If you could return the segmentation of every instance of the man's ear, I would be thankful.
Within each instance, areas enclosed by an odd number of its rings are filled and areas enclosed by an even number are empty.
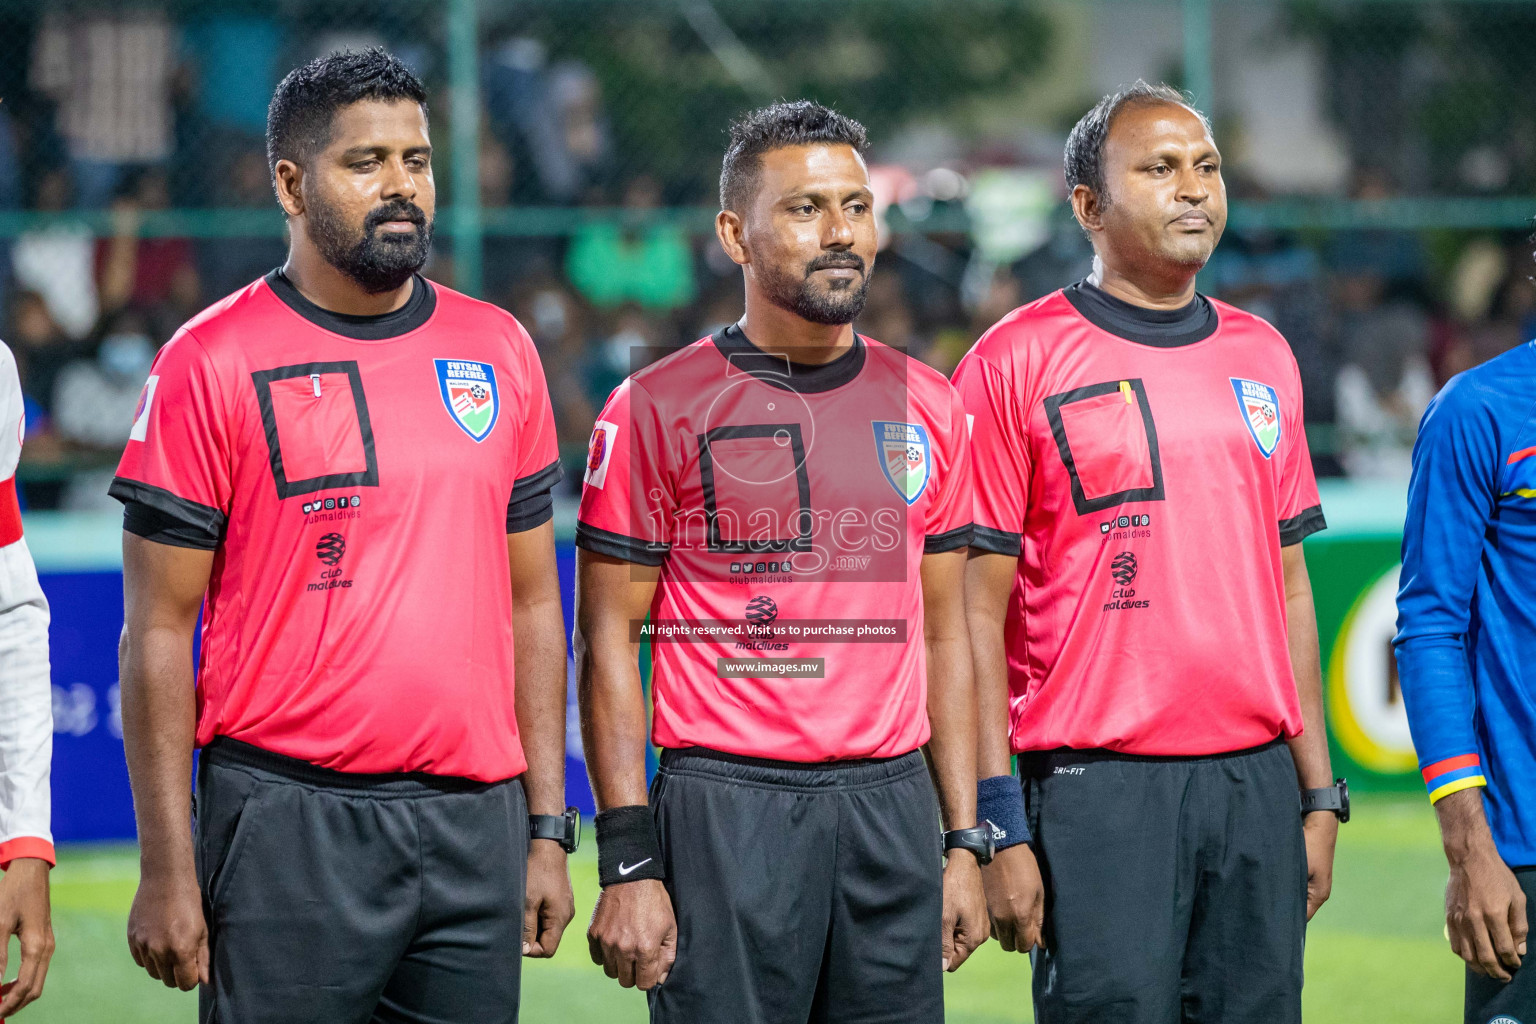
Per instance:
[[[1070,201],[1075,218],[1084,230],[1091,233],[1103,230],[1102,215],[1105,204],[1101,201],[1101,197],[1085,184],[1077,184],[1072,190]]]
[[[736,264],[745,266],[751,262],[750,257],[745,247],[745,227],[742,218],[735,211],[723,210],[716,215],[715,232],[722,249]]]
[[[296,217],[304,214],[305,208],[302,192],[303,168],[295,162],[287,159],[281,159],[276,164],[274,170],[274,185],[278,200],[287,216]]]

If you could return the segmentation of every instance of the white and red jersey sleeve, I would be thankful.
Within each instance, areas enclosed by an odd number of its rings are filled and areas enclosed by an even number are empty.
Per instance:
[[[673,516],[677,508],[677,463],[668,454],[669,435],[652,395],[631,379],[623,382],[614,390],[595,424],[589,447],[577,528],[579,545],[589,550],[639,564],[661,566],[672,543]]]
[[[1024,419],[1019,410],[1019,390],[1004,371],[987,358],[983,350],[985,339],[959,363],[953,381],[968,414],[971,452],[976,465],[987,467],[984,485],[974,487],[972,547],[1015,557],[1020,553],[1031,483],[1032,465]]]
[[[222,537],[230,512],[233,471],[229,442],[230,416],[214,364],[195,335],[183,329],[158,353],[145,386],[111,492],[121,500],[135,502],[162,513],[196,530],[180,531],[182,545],[213,549]]]
[[[48,636],[49,609],[22,531],[15,480],[25,427],[24,405],[16,363],[10,350],[0,343],[0,868],[19,858],[36,858],[54,864],[51,825],[50,769],[53,731]]]

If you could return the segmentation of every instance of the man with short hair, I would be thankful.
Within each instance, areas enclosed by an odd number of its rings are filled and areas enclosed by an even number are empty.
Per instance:
[[[1536,649],[1536,620],[1528,597],[1536,553],[1536,430],[1531,394],[1536,374],[1536,343],[1528,342],[1451,379],[1425,412],[1414,448],[1404,537],[1395,650],[1404,703],[1423,779],[1437,816],[1450,873],[1445,897],[1446,935],[1452,950],[1465,961],[1464,1020],[1468,1024],[1536,1021],[1536,969],[1527,964],[1530,911],[1536,892],[1536,680],[1530,668]]]
[[[1070,134],[1064,163],[1074,214],[1095,248],[1091,277],[1012,312],[981,337],[954,377],[973,421],[976,506],[966,591],[980,706],[980,816],[998,827],[996,860],[983,871],[995,933],[1004,948],[1034,953],[1035,1018],[1042,1023],[1299,1022],[1304,923],[1328,896],[1341,793],[1330,788],[1315,620],[1300,540],[1324,526],[1306,444],[1298,370],[1284,339],[1262,320],[1196,293],[1195,279],[1220,237],[1227,216],[1219,155],[1204,118],[1173,90],[1140,83],[1095,105]],[[1016,753],[1023,786],[1009,776],[1009,753]]]
[[[527,333],[505,312],[428,282],[418,272],[429,254],[435,199],[423,85],[393,56],[373,50],[332,54],[292,71],[277,88],[268,117],[269,160],[292,240],[286,265],[207,309],[184,326],[156,358],[111,492],[124,502],[125,627],[120,651],[123,725],[141,847],[141,879],[127,926],[132,956],[153,978],[186,990],[201,982],[201,1019],[205,1022],[516,1022],[521,956],[552,956],[574,908],[564,858],[576,839],[563,800],[565,661],[549,493],[560,474],[552,415],[540,363]],[[195,806],[187,794],[194,746],[201,748]],[[194,690],[192,644],[201,606],[201,657]]]
[[[588,935],[592,958],[623,985],[647,990],[655,1023],[942,1022],[942,969],[955,970],[986,936],[977,864],[991,853],[975,815],[975,724],[961,586],[970,515],[968,449],[960,400],[941,375],[855,331],[877,247],[863,126],[814,103],[793,102],[754,111],[734,125],[721,176],[720,245],[744,270],[747,306],[742,320],[635,373],[614,391],[594,430],[578,526],[577,656],[584,744],[598,807],[600,897]],[[647,799],[645,707],[636,657],[641,639],[652,642],[653,741],[664,750]]]

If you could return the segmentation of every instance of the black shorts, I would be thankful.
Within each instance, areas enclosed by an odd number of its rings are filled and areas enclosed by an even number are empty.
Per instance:
[[[1046,888],[1045,951],[1035,951],[1033,981],[1037,1024],[1300,1024],[1307,871],[1296,774],[1289,749],[1278,741],[1255,750],[1202,758],[1133,757],[1101,751],[1063,751],[1019,755],[1028,815]]]
[[[200,991],[200,1022],[224,1024],[515,1024],[518,1014],[525,873],[529,836],[525,799],[518,780],[492,784],[423,775],[358,775],[331,771],[222,738],[203,749],[198,770],[195,846],[210,940],[211,982]]]
[[[893,759],[805,766],[740,758],[693,749],[665,751],[650,794],[678,925],[677,960],[667,980],[650,993],[651,1020],[657,1024],[937,1024],[944,1019],[941,961],[942,858],[939,810],[923,757],[918,751]]]
[[[1511,982],[1503,983],[1466,969],[1464,1024],[1536,1024],[1536,965],[1530,955],[1522,958],[1522,966],[1514,972]],[[1536,911],[1536,867],[1521,867],[1514,869],[1515,876],[1527,898],[1527,916],[1528,922]]]

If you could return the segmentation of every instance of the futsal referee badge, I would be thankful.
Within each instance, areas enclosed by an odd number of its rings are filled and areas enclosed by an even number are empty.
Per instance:
[[[873,421],[874,434],[883,472],[898,493],[908,505],[913,504],[926,488],[930,475],[930,447],[926,430],[921,425],[899,422]]]
[[[1252,437],[1266,460],[1273,454],[1281,434],[1280,414],[1278,396],[1275,390],[1267,385],[1246,379],[1230,378],[1239,406]]]
[[[493,430],[499,415],[499,395],[493,366],[488,363],[462,360],[436,359],[434,362],[441,395],[446,408],[457,424],[476,442],[482,441]]]

